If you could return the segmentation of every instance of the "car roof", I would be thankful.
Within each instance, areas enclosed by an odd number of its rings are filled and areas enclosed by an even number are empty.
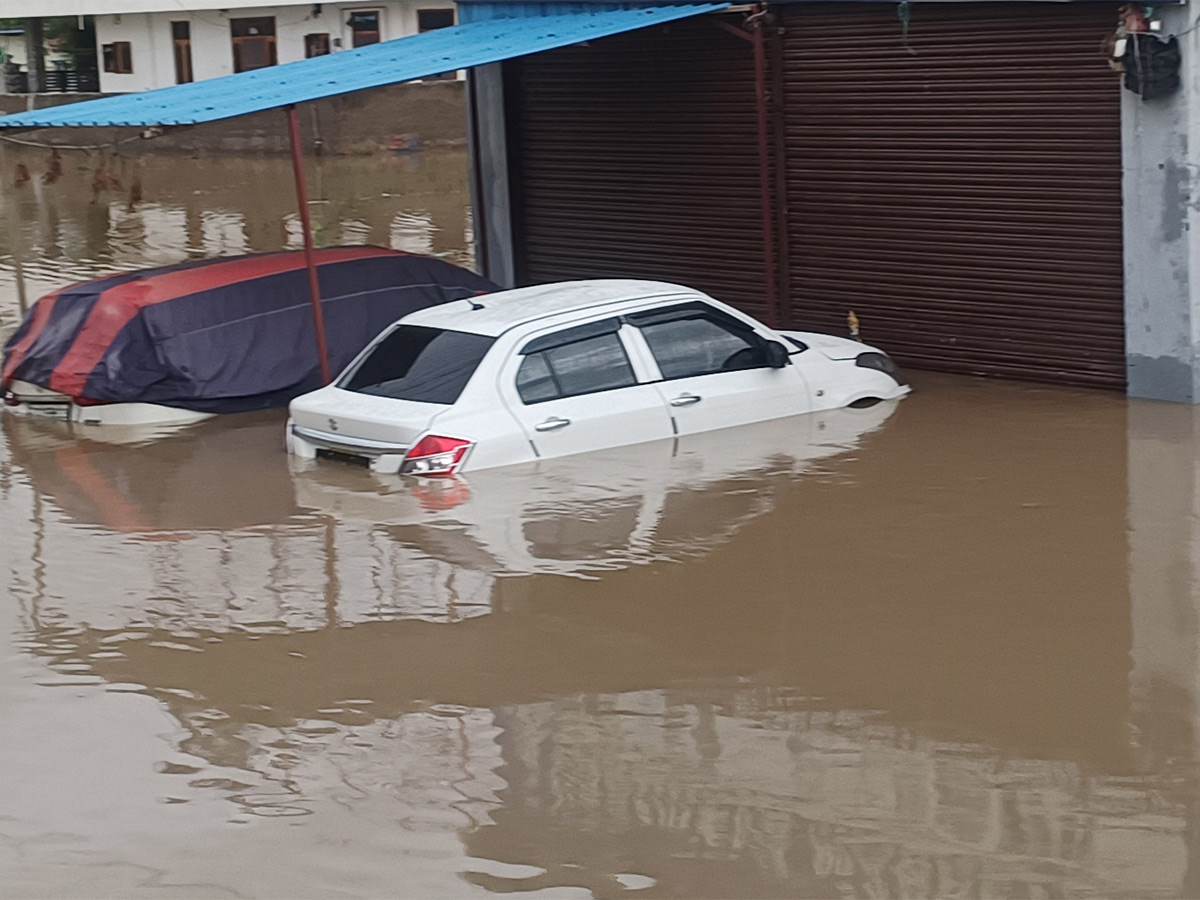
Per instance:
[[[408,324],[462,331],[489,336],[497,336],[515,326],[533,322],[552,324],[555,318],[570,318],[571,314],[593,309],[601,310],[606,306],[659,297],[666,299],[685,299],[708,298],[694,289],[671,283],[625,279],[599,279],[595,280],[554,283],[503,291],[426,308],[410,314],[402,320]]]

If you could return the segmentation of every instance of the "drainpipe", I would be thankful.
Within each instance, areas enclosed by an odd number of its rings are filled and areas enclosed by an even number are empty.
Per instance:
[[[774,109],[771,122],[774,139],[774,149],[773,194],[775,202],[775,219],[776,227],[778,316],[782,327],[793,326],[791,282],[790,277],[790,247],[788,237],[788,219],[789,213],[788,196],[786,127],[785,129],[786,83],[784,71],[782,30],[777,22],[770,26],[769,64],[773,77],[773,89],[769,100]]]
[[[19,311],[23,319],[28,311],[27,291],[23,266],[23,234],[21,226],[18,194],[14,189],[6,193],[6,204],[8,208],[8,220]],[[5,141],[0,140],[0,182],[7,182],[6,187],[11,184],[6,152]]]
[[[773,328],[779,326],[779,309],[777,279],[775,225],[773,210],[770,147],[771,142],[766,81],[766,55],[764,33],[768,15],[765,4],[757,4],[754,12],[747,16],[743,24],[750,32],[718,20],[715,24],[727,31],[752,42],[754,59],[757,124],[757,144],[759,163],[760,196],[767,314],[767,324]]]
[[[43,20],[38,17],[25,20],[25,36],[28,78],[28,92],[32,94],[43,93],[46,89],[46,83],[44,49],[44,35]]]
[[[755,88],[757,115],[757,136],[760,172],[760,192],[763,238],[764,266],[766,271],[767,313],[768,324],[774,329],[779,324],[776,276],[774,221],[772,207],[769,122],[766,83],[766,58],[764,38],[765,19],[767,14],[765,6],[761,4],[746,22],[752,26],[755,75]]]

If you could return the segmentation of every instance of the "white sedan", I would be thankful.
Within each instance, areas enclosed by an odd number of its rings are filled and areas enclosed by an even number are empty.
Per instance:
[[[592,280],[522,288],[448,303],[411,313],[380,334],[331,385],[292,400],[286,435],[289,452],[301,458],[331,457],[363,462],[378,472],[428,476],[445,476],[708,431],[815,411],[904,396],[909,390],[888,355],[863,343],[827,335],[773,331],[753,318],[695,290],[674,284],[627,280]]]

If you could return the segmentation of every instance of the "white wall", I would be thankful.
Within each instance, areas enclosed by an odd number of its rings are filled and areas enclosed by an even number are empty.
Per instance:
[[[103,72],[103,54],[100,55],[100,87],[103,92],[124,92],[141,91],[167,83],[173,83],[173,65],[167,69],[163,68],[161,57],[161,44],[170,47],[169,41],[155,41],[152,26],[152,17],[148,15],[126,15],[96,21],[97,42],[99,46],[117,41],[128,41],[131,45],[132,74],[116,74]],[[161,81],[162,77],[170,80]]]
[[[389,40],[417,33],[417,11],[423,9],[454,9],[454,0],[378,0],[374,2],[322,3],[320,14],[314,14],[314,4],[251,7],[99,16],[96,20],[98,46],[118,41],[128,41],[131,45],[133,74],[123,75],[101,71],[101,91],[106,92],[133,92],[175,84],[172,22],[188,21],[190,25],[194,80],[201,80],[233,73],[232,42],[229,22],[231,18],[270,16],[275,17],[278,60],[280,64],[304,59],[304,35],[324,32],[330,34],[335,49],[351,49],[351,33],[346,23],[349,12],[357,10],[381,10],[382,40]]]

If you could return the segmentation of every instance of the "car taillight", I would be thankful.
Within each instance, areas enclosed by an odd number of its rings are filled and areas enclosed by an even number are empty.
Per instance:
[[[406,455],[400,469],[400,474],[439,477],[452,475],[460,468],[467,453],[473,445],[472,441],[436,435],[426,435],[411,448]]]

